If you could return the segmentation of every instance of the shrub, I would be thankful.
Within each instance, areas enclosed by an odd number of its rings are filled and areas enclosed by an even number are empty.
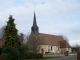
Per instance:
[[[31,52],[27,52],[26,55],[26,59],[29,59],[33,57],[33,54]]]
[[[19,52],[19,59],[22,59],[20,60],[24,59],[23,53]]]
[[[0,48],[0,56],[2,53],[2,48]]]
[[[37,53],[36,56],[36,58],[43,58],[43,54],[39,53]]]
[[[21,47],[20,45],[18,52],[19,50],[19,59],[25,59],[27,56],[29,50],[27,45],[22,45]]]
[[[2,50],[4,51],[2,52],[7,54],[7,60],[19,60],[18,56],[19,56],[18,52],[15,48],[11,47],[6,47]]]
[[[7,58],[7,54],[3,53],[0,55],[0,60],[6,60]]]
[[[38,58],[42,58],[43,56],[43,55],[39,53],[35,53],[29,52],[26,54],[26,59]]]
[[[32,58],[36,58],[37,54],[36,53],[32,53]]]

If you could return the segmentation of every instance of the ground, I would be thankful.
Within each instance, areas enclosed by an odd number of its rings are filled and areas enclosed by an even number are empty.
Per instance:
[[[47,59],[50,60],[77,60],[77,57],[75,56],[71,56],[69,57],[59,58],[51,59]]]

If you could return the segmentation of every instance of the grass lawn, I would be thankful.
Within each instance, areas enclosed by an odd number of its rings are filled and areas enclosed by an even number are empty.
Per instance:
[[[49,57],[45,57],[38,59],[24,59],[27,60],[43,60],[55,58],[61,58],[63,56],[47,56]]]

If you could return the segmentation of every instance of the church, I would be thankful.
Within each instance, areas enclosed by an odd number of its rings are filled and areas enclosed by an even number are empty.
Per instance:
[[[42,54],[51,53],[59,53],[67,51],[70,53],[71,53],[71,47],[69,43],[61,36],[53,35],[41,33],[39,33],[39,27],[37,25],[36,19],[36,15],[34,11],[34,13],[33,24],[31,28],[31,32],[30,37],[33,33],[35,36],[35,37],[44,38],[42,39],[41,40],[42,43],[38,46],[41,46],[40,50],[39,48],[39,53],[44,53]]]

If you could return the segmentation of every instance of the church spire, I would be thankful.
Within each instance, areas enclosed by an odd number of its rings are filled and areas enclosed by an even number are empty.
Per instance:
[[[39,35],[39,27],[37,25],[35,12],[34,10],[34,14],[33,23],[33,27],[32,25],[31,30],[35,35]]]
[[[33,26],[37,26],[36,19],[35,10],[34,13],[34,17],[33,22]]]

